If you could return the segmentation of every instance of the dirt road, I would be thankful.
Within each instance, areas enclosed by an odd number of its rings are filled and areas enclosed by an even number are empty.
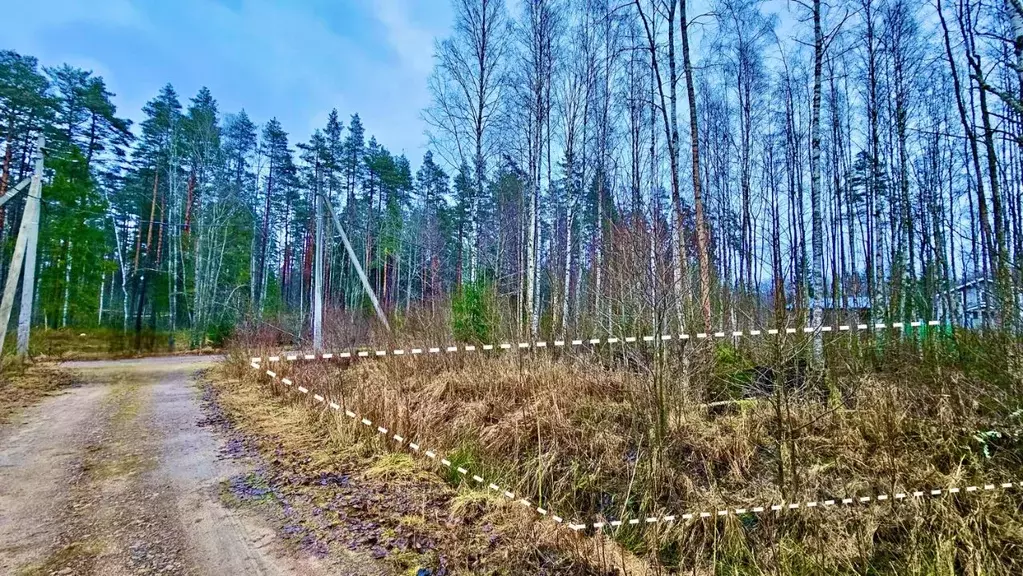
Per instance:
[[[207,428],[199,425],[203,417],[193,378],[197,371],[219,360],[214,357],[171,357],[124,361],[71,363],[63,366],[79,373],[84,384],[24,411],[15,421],[0,429],[0,574],[310,574],[363,574],[365,569],[346,569],[282,544],[270,521],[253,512],[222,505],[221,482],[244,471],[245,463],[217,458],[221,440]]]

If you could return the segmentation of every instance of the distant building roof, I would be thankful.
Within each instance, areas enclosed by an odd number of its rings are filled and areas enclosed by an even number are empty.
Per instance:
[[[871,308],[871,302],[869,297],[865,296],[851,296],[847,297],[839,297],[835,303],[831,297],[827,297],[822,300],[822,308],[826,310],[866,310]],[[815,308],[816,300],[811,298],[808,308],[810,309]],[[795,306],[789,302],[787,309],[792,310]]]
[[[969,288],[979,284],[991,284],[991,279],[982,277],[966,281],[959,284],[955,287],[955,290],[961,290]]]

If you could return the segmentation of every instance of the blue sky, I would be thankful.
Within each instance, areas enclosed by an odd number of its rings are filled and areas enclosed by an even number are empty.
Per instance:
[[[291,142],[306,139],[316,127],[322,127],[331,108],[337,108],[345,122],[352,113],[359,113],[368,132],[395,153],[404,152],[417,165],[426,147],[420,112],[430,101],[425,82],[431,69],[434,38],[447,35],[451,14],[448,0],[1,0],[6,21],[18,25],[5,27],[0,46],[38,57],[43,65],[69,64],[91,70],[105,78],[121,114],[138,122],[142,107],[167,81],[173,84],[185,105],[201,86],[209,86],[223,113],[245,109],[258,124],[276,116],[291,136]]]

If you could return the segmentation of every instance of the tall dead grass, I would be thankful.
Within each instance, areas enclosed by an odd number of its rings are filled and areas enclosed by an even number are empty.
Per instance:
[[[394,430],[447,452],[449,459],[579,521],[718,510],[1010,481],[1019,479],[1023,406],[1018,379],[1004,368],[1007,340],[941,336],[837,336],[829,337],[822,362],[815,361],[807,339],[741,341],[662,346],[606,345],[581,352],[559,350],[374,359],[347,364],[320,362],[281,364],[281,373]],[[612,538],[659,570],[699,573],[774,573],[1023,574],[1023,499],[1016,489],[823,509],[806,509],[615,529]],[[362,433],[342,416],[329,423],[334,432],[356,436]]]

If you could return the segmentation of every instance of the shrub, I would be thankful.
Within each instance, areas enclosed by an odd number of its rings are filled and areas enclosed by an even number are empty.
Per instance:
[[[492,286],[484,281],[478,281],[461,287],[452,299],[452,327],[455,338],[460,341],[473,342],[488,342],[493,339],[497,321]]]
[[[222,320],[217,323],[212,323],[208,326],[206,334],[206,341],[214,347],[219,348],[223,347],[226,343],[234,334],[235,327],[233,321]]]

